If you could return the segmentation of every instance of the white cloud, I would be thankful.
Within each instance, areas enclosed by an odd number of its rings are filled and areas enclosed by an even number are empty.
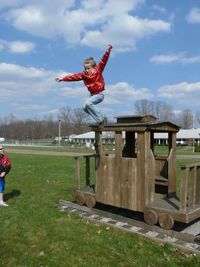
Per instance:
[[[53,80],[55,76],[55,73],[51,71],[47,71],[42,69],[38,69],[31,67],[24,67],[19,65],[4,63],[0,63],[0,89],[1,101],[7,100],[12,102],[14,98],[16,100],[23,99],[30,99],[33,97],[37,98],[43,96],[48,93],[52,89],[53,85]]]
[[[35,47],[35,45],[34,44],[30,42],[14,41],[12,42],[10,42],[9,45],[10,51],[14,53],[19,53],[21,54],[28,53],[34,49]]]
[[[176,62],[179,63],[185,64],[189,64],[200,63],[200,56],[187,57],[185,52],[182,53],[174,54],[165,55],[163,54],[159,55],[155,55],[150,58],[150,61],[157,64],[168,64]]]
[[[3,42],[2,44],[0,40],[0,51],[4,49],[4,47]]]
[[[23,54],[28,53],[34,50],[35,46],[35,44],[31,42],[17,41],[13,41],[9,42],[5,40],[0,40],[0,50],[4,50],[5,49],[12,53],[14,53]]]
[[[200,82],[192,83],[182,82],[177,84],[171,85],[166,85],[160,88],[159,88],[158,92],[160,96],[170,100],[171,101],[175,101],[175,103],[179,103],[184,105],[190,105],[191,108],[196,107],[200,106],[199,105],[198,99],[200,98]]]
[[[162,13],[166,13],[167,12],[166,8],[162,7],[163,6],[157,5],[156,4],[152,6],[152,9],[156,11],[158,11]]]
[[[200,8],[192,8],[186,18],[186,20],[189,22],[187,23],[195,24],[199,24],[200,22]]]
[[[51,38],[58,36],[63,36],[68,44],[72,44],[81,43],[81,44],[93,47],[100,47],[109,43],[113,43],[115,47],[116,51],[121,51],[134,50],[138,39],[154,35],[160,32],[169,32],[171,28],[171,23],[161,20],[153,20],[146,18],[140,18],[133,15],[134,11],[139,5],[144,4],[145,0],[128,0],[124,1],[116,0],[97,0],[92,2],[87,0],[81,1],[79,7],[75,5],[76,1],[64,1],[64,0],[54,3],[48,1],[30,0],[28,4],[25,1],[17,8],[10,9],[6,15],[6,19],[13,24],[16,28],[27,32],[33,35],[42,37]]]
[[[143,99],[148,99],[152,98],[153,95],[152,94],[148,88],[138,88],[138,89],[132,86],[125,82],[120,82],[113,85],[107,85],[105,93],[106,96],[105,101],[106,104],[118,104],[127,105],[124,103],[129,103],[132,101],[133,104],[136,100]],[[123,98],[123,102],[122,100]]]
[[[170,32],[170,24],[161,20],[156,20],[142,19],[125,14],[121,14],[116,17],[114,17],[109,20],[107,25],[103,26],[100,30],[95,30],[86,32],[85,36],[82,38],[81,43],[88,46],[92,46],[101,47],[111,41],[115,48],[115,51],[123,51],[132,50],[136,49],[136,43],[138,39],[145,38],[149,36],[153,35],[159,32]]]

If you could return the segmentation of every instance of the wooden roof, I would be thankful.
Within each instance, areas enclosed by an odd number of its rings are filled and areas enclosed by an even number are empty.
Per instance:
[[[155,121],[156,119],[157,118],[152,115],[129,115],[127,116],[120,116],[116,117],[117,119],[117,123],[131,123],[142,122],[146,122]]]
[[[117,117],[117,123],[109,123],[102,127],[100,127],[96,124],[97,125],[91,125],[92,130],[97,131],[129,131],[142,132],[146,131],[165,132],[178,132],[180,128],[180,127],[172,123],[167,121],[165,122],[157,121],[155,117],[151,115],[145,115],[143,116],[123,116]]]

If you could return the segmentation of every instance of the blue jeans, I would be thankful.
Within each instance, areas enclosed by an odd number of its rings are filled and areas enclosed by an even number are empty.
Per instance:
[[[97,123],[101,123],[104,119],[104,116],[95,106],[104,100],[104,94],[102,93],[98,93],[100,94],[91,95],[86,101],[83,107],[84,111],[94,119]]]
[[[5,189],[5,178],[0,178],[0,193],[3,193]]]

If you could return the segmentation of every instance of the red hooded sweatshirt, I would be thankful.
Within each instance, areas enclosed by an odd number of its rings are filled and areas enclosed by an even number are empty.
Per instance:
[[[11,168],[11,163],[8,157],[2,154],[1,156],[0,154],[0,173],[5,172],[7,175],[10,170]],[[2,179],[1,177],[0,179]]]
[[[63,79],[63,81],[78,81],[83,80],[83,81],[85,85],[88,89],[92,96],[93,95],[97,94],[105,90],[105,84],[104,79],[102,74],[109,57],[111,49],[108,49],[104,54],[100,61],[98,65],[94,67],[94,69],[92,73],[88,74],[84,71],[79,73],[74,74],[65,76]]]

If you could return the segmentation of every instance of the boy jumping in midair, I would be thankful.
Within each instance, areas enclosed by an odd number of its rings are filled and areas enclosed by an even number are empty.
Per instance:
[[[105,90],[105,82],[102,74],[109,57],[111,49],[112,49],[112,45],[109,45],[108,48],[101,59],[98,65],[96,63],[92,57],[85,60],[83,64],[85,70],[82,72],[66,76],[61,78],[57,77],[55,80],[58,82],[65,81],[69,82],[74,81],[78,81],[83,80],[84,83],[90,93],[90,96],[86,101],[83,107],[84,111],[94,119],[98,124],[103,125],[107,122],[107,118],[94,106],[98,104],[103,101],[104,97],[103,91]]]

